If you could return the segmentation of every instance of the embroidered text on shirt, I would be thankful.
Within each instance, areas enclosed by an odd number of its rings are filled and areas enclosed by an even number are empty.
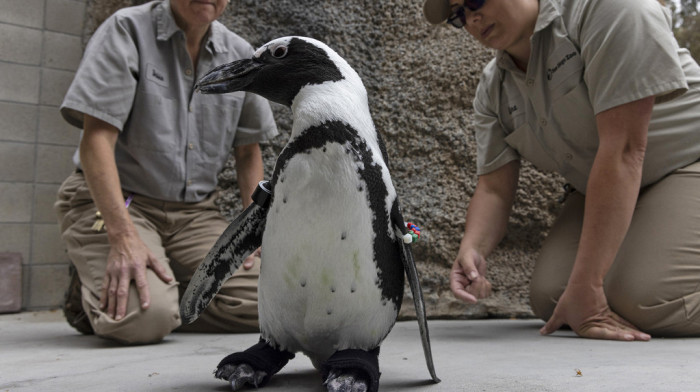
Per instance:
[[[575,51],[566,55],[552,68],[548,68],[547,71],[547,81],[551,81],[554,73],[558,70],[569,60],[579,54]]]
[[[152,69],[152,76],[161,81],[164,81],[164,77],[160,74],[154,69]]]

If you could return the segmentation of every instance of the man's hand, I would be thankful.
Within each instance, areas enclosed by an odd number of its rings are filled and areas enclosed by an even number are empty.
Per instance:
[[[450,288],[456,298],[469,303],[476,303],[478,299],[484,298],[490,295],[492,284],[485,278],[486,272],[486,261],[476,250],[470,250],[458,256],[453,265],[450,275]]]
[[[130,235],[112,245],[108,257],[107,268],[102,287],[100,299],[100,308],[116,321],[120,320],[125,316],[129,293],[129,287],[132,280],[135,284],[142,309],[147,309],[150,304],[150,293],[146,273],[146,268],[151,268],[162,281],[168,283],[173,279],[166,270],[137,235]]]
[[[546,324],[539,332],[544,335],[551,334],[565,324],[569,325],[579,336],[588,338],[599,339],[631,341],[637,340],[642,341],[649,341],[651,336],[640,331],[633,325],[612,311],[609,307],[602,286],[580,285],[570,284],[559,299],[552,316]]]
[[[261,248],[259,247],[245,259],[243,263],[243,267],[245,270],[249,270],[254,267],[255,261],[261,257]]]

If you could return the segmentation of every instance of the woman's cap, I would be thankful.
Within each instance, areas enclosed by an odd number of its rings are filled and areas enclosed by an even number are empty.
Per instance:
[[[432,24],[439,24],[445,22],[449,17],[451,12],[451,8],[448,0],[426,0],[423,9],[424,15],[427,21]]]

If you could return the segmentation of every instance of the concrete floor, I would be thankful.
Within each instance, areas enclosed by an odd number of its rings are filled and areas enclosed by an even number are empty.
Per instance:
[[[649,342],[632,343],[588,340],[577,338],[569,331],[561,331],[552,336],[542,338],[537,331],[543,322],[535,320],[435,321],[429,323],[437,375],[443,380],[440,384],[431,384],[423,356],[416,322],[399,322],[383,344],[380,356],[381,391],[427,391],[431,392],[462,391],[700,391],[700,339],[653,339]],[[228,384],[213,378],[212,372],[219,360],[230,352],[246,348],[257,341],[257,335],[185,334],[172,334],[160,345],[124,347],[96,337],[79,335],[66,324],[60,311],[0,315],[0,392],[39,391],[230,391]],[[305,355],[298,355],[262,390],[267,391],[323,391],[320,378]]]

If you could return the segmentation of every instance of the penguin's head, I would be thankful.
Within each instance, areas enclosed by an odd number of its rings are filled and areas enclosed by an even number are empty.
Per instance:
[[[269,42],[257,50],[251,58],[236,61],[216,67],[200,79],[196,87],[201,93],[210,94],[224,93],[236,91],[246,91],[260,95],[271,101],[290,106],[295,97],[304,86],[339,81],[356,74],[338,54],[321,42],[307,37],[282,37]]]

